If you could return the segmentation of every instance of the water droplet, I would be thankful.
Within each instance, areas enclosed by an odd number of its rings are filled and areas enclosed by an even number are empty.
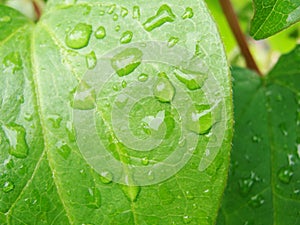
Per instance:
[[[148,75],[143,73],[138,76],[138,81],[143,82],[147,81],[148,79]]]
[[[145,157],[141,159],[141,163],[144,165],[148,165],[149,164],[149,160],[148,157]]]
[[[178,145],[180,147],[181,147],[185,146],[186,142],[186,140],[183,136],[183,138],[179,140]]]
[[[117,25],[115,28],[116,33],[117,32],[120,31],[121,28],[120,25]]]
[[[153,91],[154,96],[160,101],[163,102],[171,102],[175,94],[175,90],[173,86],[167,77],[168,76],[164,73],[160,73],[162,74],[159,74],[159,78],[158,78],[156,83],[154,84]]]
[[[4,71],[15,73],[17,71],[21,70],[23,68],[22,63],[21,57],[19,53],[17,52],[11,52],[11,53],[5,56],[3,60],[3,64],[5,68],[4,67]]]
[[[58,115],[52,115],[47,118],[51,121],[53,129],[54,128],[60,128],[62,119],[63,118]]]
[[[115,21],[119,20],[117,19],[119,18],[117,14],[114,14],[113,19]]]
[[[182,16],[182,19],[186,19],[191,18],[194,16],[193,9],[189,7],[188,6],[185,10],[185,11]]]
[[[127,83],[124,79],[121,84],[122,88],[126,88],[127,87]]]
[[[170,37],[170,39],[168,41],[168,47],[170,47],[170,48],[175,46],[179,41],[179,38],[175,37]]]
[[[13,124],[9,125],[1,126],[8,139],[10,144],[9,154],[18,158],[25,158],[27,157],[29,148],[28,147],[25,136],[26,136],[26,132],[24,127],[16,124]]]
[[[177,70],[176,69],[174,73],[176,77],[180,82],[181,82],[186,85],[187,88],[191,90],[195,90],[198,89],[202,87],[204,83],[207,78],[207,75],[201,74],[193,74],[188,72],[190,71]]]
[[[132,186],[122,185],[122,189],[125,195],[128,199],[129,201],[134,202],[136,201],[139,194],[141,190],[141,187],[139,186]]]
[[[246,178],[243,178],[239,180],[239,188],[240,194],[244,196],[248,194],[251,190],[254,184],[257,180],[258,179],[255,174],[254,172],[251,172],[250,176]]]
[[[184,224],[188,224],[188,223],[192,222],[192,217],[187,215],[185,215],[184,214],[183,219]]]
[[[186,199],[190,200],[194,199],[194,195],[189,191],[185,191],[185,193]]]
[[[261,138],[258,136],[255,135],[252,137],[252,141],[256,143],[257,143],[261,142]]]
[[[131,42],[133,35],[134,34],[130,31],[127,31],[123,33],[120,39],[120,43],[122,44],[125,44]]]
[[[288,132],[285,124],[284,123],[280,123],[282,124],[279,124],[279,128],[284,136],[287,136],[288,134]]]
[[[132,18],[135,19],[139,20],[140,18],[140,10],[139,6],[133,6],[133,14]]]
[[[115,91],[119,91],[120,89],[120,88],[118,84],[114,84],[112,87],[113,90]]]
[[[99,26],[95,32],[94,34],[97,39],[102,39],[106,37],[106,31],[105,27],[101,26]]]
[[[87,54],[85,58],[86,58],[86,64],[88,69],[92,69],[96,66],[97,62],[97,58],[95,53],[96,52],[92,51],[88,54]]]
[[[208,105],[196,105],[190,109],[187,115],[188,117],[188,129],[195,132],[199,134],[205,134],[209,132],[212,126],[212,116],[210,110],[210,106]]]
[[[282,95],[280,94],[278,94],[276,98],[277,101],[281,102],[283,99]]]
[[[103,10],[99,10],[99,14],[100,16],[104,16],[105,15],[105,11]]]
[[[281,182],[285,184],[289,184],[291,180],[293,175],[294,175],[293,171],[291,167],[282,167],[278,172],[278,178]]]
[[[150,128],[148,124],[144,122],[142,122],[141,125],[143,132],[148,135],[152,135],[150,134],[152,133]]]
[[[7,193],[13,191],[13,190],[15,187],[15,186],[11,181],[8,181],[4,182],[2,189],[3,192]]]
[[[249,202],[247,203],[253,208],[257,208],[261,207],[264,203],[265,201],[262,195],[258,194],[259,195],[252,196]]]
[[[33,120],[33,115],[32,114],[27,112],[27,113],[24,114],[24,119],[29,122]]]
[[[149,32],[161,26],[167,22],[172,22],[174,21],[176,16],[173,13],[171,9],[168,5],[165,4],[160,7],[155,16],[148,18],[146,22],[144,23],[143,24],[145,30]]]
[[[73,108],[77,109],[86,110],[94,109],[95,108],[95,104],[96,98],[95,90],[88,85],[88,84],[83,81],[79,84],[79,85],[73,104]]]
[[[124,7],[121,7],[121,15],[122,17],[126,17],[128,14],[128,9]]]
[[[97,187],[91,187],[93,188],[88,188],[88,196],[87,198],[88,202],[87,206],[90,208],[96,209],[100,208],[101,204],[101,197],[99,189],[95,188]]]
[[[109,14],[113,14],[116,8],[116,4],[112,4],[114,5],[109,6],[107,13]]]
[[[59,154],[65,159],[67,159],[69,156],[71,152],[71,148],[63,141],[59,141],[58,143],[57,141],[56,147]]]
[[[105,184],[108,184],[112,182],[113,178],[113,174],[111,172],[107,171],[104,171],[100,173],[101,177],[100,175],[100,181]]]
[[[125,76],[131,73],[141,64],[142,56],[143,55],[141,51],[139,49],[135,48],[128,48],[119,53],[114,56],[111,61],[111,64],[113,68],[120,77]]]
[[[0,18],[0,22],[5,23],[11,22],[11,20],[12,20],[10,16],[4,16]]]
[[[90,14],[92,7],[90,5],[86,5],[84,6],[85,8],[84,12],[83,10],[83,15],[86,16]]]
[[[78,23],[66,36],[66,37],[65,41],[67,46],[74,49],[79,49],[84,47],[88,45],[92,31],[92,26],[84,23]]]

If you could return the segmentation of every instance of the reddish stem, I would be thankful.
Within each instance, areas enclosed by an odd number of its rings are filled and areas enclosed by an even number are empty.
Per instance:
[[[37,20],[39,20],[41,16],[41,10],[38,4],[34,1],[32,1],[32,2],[34,9],[34,10],[36,14]]]

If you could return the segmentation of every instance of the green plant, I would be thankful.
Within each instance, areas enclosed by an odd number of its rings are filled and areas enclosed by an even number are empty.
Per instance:
[[[220,25],[225,14],[237,39],[248,68],[234,67],[231,71],[233,78],[233,108],[231,84],[224,48],[216,26],[203,0],[157,1],[114,1],[110,2],[86,0],[49,0],[44,8],[41,1],[34,1],[36,24],[9,6],[0,5],[0,138],[0,224],[202,224],[300,224],[300,98],[300,47],[296,46],[291,52],[280,57],[275,66],[268,73],[253,58],[229,1],[206,2]],[[270,1],[254,0],[255,13],[249,33],[255,38],[266,38],[296,23],[300,18],[300,1]],[[232,65],[243,65],[240,55],[234,53],[235,42],[225,36],[229,32],[226,26],[219,25]],[[249,5],[237,3],[241,12],[239,16],[243,29],[247,29]],[[288,31],[295,40],[298,36],[299,27],[294,26]],[[295,46],[296,41],[289,41],[281,45]],[[226,183],[227,187],[220,207]],[[219,10],[221,5],[224,10],[224,14]]]

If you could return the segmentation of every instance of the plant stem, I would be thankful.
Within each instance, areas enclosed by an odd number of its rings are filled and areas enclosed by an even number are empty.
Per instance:
[[[259,74],[258,75],[262,76],[262,74],[257,65],[249,49],[248,44],[238,22],[238,19],[230,1],[231,0],[219,0],[220,4],[229,24],[232,31],[238,44],[242,54],[245,59],[248,68],[257,72]]]
[[[35,14],[36,12],[37,21],[40,19],[41,15],[41,10],[38,4],[35,0],[32,1],[32,3],[34,8]]]

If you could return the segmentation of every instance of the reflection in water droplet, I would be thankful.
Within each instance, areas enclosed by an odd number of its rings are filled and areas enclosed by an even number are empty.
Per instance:
[[[148,79],[148,75],[143,73],[138,76],[138,81],[143,82],[147,81]]]
[[[14,73],[17,71],[21,70],[23,68],[22,63],[21,57],[19,53],[17,52],[11,52],[11,53],[5,56],[3,60],[4,70],[5,71],[11,72]]]
[[[88,69],[92,69],[96,66],[97,62],[97,58],[95,53],[96,52],[92,51],[90,53],[86,55],[86,64]]]
[[[87,206],[90,208],[96,209],[100,208],[101,204],[101,198],[100,191],[95,187],[91,187],[93,188],[88,188]]]
[[[56,147],[59,154],[65,159],[67,159],[69,156],[71,152],[71,148],[64,142],[63,141],[59,141],[58,143],[57,141]]]
[[[194,16],[193,9],[189,7],[188,6],[185,10],[184,14],[182,16],[183,20],[184,19],[192,18]]]
[[[170,47],[170,48],[174,46],[179,42],[179,38],[175,37],[170,37],[170,39],[168,41],[168,47]]]
[[[187,115],[188,117],[188,129],[195,132],[199,134],[205,134],[209,132],[212,126],[212,116],[210,110],[210,106],[208,105],[196,105],[189,110]]]
[[[132,18],[135,19],[139,20],[140,18],[140,10],[139,6],[134,6],[133,9],[133,14]]]
[[[83,81],[79,84],[75,98],[73,104],[73,108],[77,109],[86,110],[94,109],[95,107],[96,95],[94,89],[89,86],[88,84]]]
[[[128,48],[115,55],[111,60],[111,64],[113,68],[120,77],[125,76],[131,73],[141,64],[142,56],[143,55],[141,51],[139,49],[135,48]]]
[[[113,174],[111,172],[107,171],[104,171],[100,173],[101,177],[100,175],[100,181],[105,184],[108,184],[112,182],[113,178]]]
[[[6,193],[13,191],[13,190],[15,187],[15,186],[11,181],[8,181],[4,182],[2,189],[3,192]]]
[[[195,90],[200,88],[202,87],[204,83],[207,78],[207,75],[201,74],[193,74],[188,72],[190,71],[175,70],[174,73],[177,79],[181,82],[186,85],[187,88],[191,90]]]
[[[61,123],[62,119],[63,118],[58,115],[51,115],[47,118],[51,121],[52,125],[52,127],[55,128],[60,128]]]
[[[289,184],[294,174],[294,173],[291,167],[282,167],[278,172],[278,178],[282,183]]]
[[[130,31],[127,31],[123,33],[120,39],[120,43],[122,44],[125,44],[131,42],[133,35],[134,34]]]
[[[9,154],[18,158],[26,158],[28,154],[28,150],[29,150],[26,140],[26,132],[24,127],[16,124],[12,124],[10,125],[2,126],[2,128],[8,140],[10,145]]]
[[[168,5],[165,4],[160,7],[155,16],[148,18],[146,22],[144,23],[143,24],[145,30],[149,32],[161,26],[167,22],[172,22],[174,21],[176,16],[173,13],[171,9]]]
[[[94,34],[97,39],[102,39],[106,37],[106,31],[105,27],[101,26],[99,26],[95,32]]]
[[[139,186],[132,186],[122,185],[122,189],[125,195],[128,199],[129,201],[134,202],[136,201],[141,190],[141,187]]]
[[[183,219],[184,224],[190,224],[188,223],[192,222],[192,217],[187,215],[185,215],[184,214]]]
[[[153,93],[154,95],[159,101],[164,102],[171,102],[175,94],[175,89],[167,77],[168,76],[164,73],[160,73],[162,74],[159,74],[159,77],[153,87]]]
[[[0,23],[7,23],[11,21],[12,20],[10,16],[4,16],[0,18]]]
[[[79,49],[84,47],[88,45],[92,31],[92,26],[84,23],[78,23],[66,36],[66,37],[65,41],[67,46],[74,49]]]
[[[259,195],[252,196],[249,202],[247,203],[253,208],[257,208],[261,207],[264,203],[265,201],[262,195],[258,194]]]
[[[122,17],[126,17],[128,14],[128,9],[124,7],[121,7],[121,15]]]

